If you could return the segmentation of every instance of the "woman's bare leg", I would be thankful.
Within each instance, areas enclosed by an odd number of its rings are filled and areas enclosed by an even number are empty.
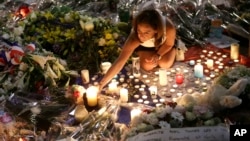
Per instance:
[[[176,52],[175,48],[172,48],[168,53],[163,56],[162,57],[160,61],[159,59],[158,65],[159,63],[159,67],[168,69],[169,68],[172,66],[175,60]]]

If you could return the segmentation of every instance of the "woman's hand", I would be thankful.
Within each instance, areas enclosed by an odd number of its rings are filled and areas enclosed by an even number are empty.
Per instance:
[[[159,55],[155,54],[150,57],[145,59],[145,62],[151,65],[156,66],[158,65],[159,57]]]

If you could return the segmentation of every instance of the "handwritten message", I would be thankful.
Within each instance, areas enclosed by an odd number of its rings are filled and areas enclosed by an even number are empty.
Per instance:
[[[128,139],[128,141],[229,141],[229,130],[227,127],[221,126],[212,126],[210,127],[197,127],[177,128],[161,129],[150,131],[151,132],[142,133],[138,134],[138,135]]]

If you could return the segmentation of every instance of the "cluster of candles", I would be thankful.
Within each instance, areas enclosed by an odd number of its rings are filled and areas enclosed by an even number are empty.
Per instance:
[[[129,71],[125,74],[120,73],[109,83],[107,88],[105,92],[107,94],[116,94],[121,102],[127,102],[130,100],[130,96],[132,96],[133,102],[144,104],[154,105],[156,106],[161,105],[167,101],[175,101],[175,99],[184,94],[192,93],[197,90],[203,93],[206,91],[208,85],[214,77],[215,78],[224,68],[225,70],[228,66],[224,64],[229,59],[236,63],[240,61],[238,59],[239,55],[238,48],[238,44],[232,44],[231,47],[230,58],[229,55],[219,51],[214,51],[207,49],[203,49],[200,55],[200,58],[196,60],[190,60],[187,66],[186,62],[181,65],[175,66],[169,69],[165,69],[161,68],[152,75],[142,74],[140,76],[136,75],[133,75],[133,71]],[[97,95],[98,91],[92,85],[87,91],[87,95],[88,105],[93,106],[97,105]],[[87,70],[82,70],[81,73],[82,78],[87,84],[89,81],[89,74]],[[132,94],[129,91],[130,86],[135,88],[136,92]],[[190,83],[194,83],[193,87],[185,87],[187,82]],[[187,80],[189,78],[193,78],[193,81]],[[93,80],[97,78],[94,76]],[[129,85],[130,82],[133,85]],[[110,64],[107,65],[110,67]],[[107,69],[104,70],[107,71]]]

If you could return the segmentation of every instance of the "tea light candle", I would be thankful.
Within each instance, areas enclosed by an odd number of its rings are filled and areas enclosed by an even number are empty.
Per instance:
[[[161,103],[157,103],[156,106],[157,107],[159,107],[163,105]]]
[[[222,55],[222,58],[227,58],[227,55]]]
[[[88,106],[96,106],[97,105],[97,101],[98,89],[96,86],[89,86],[91,87],[87,88],[86,93],[87,102]]]
[[[203,66],[202,65],[198,63],[198,64],[195,65],[194,69],[194,73],[195,77],[202,78],[203,76]]]
[[[136,117],[141,116],[139,115],[143,112],[139,109],[132,109],[130,113],[131,121],[133,121]]]
[[[208,59],[206,63],[207,67],[207,68],[212,69],[214,65],[214,60],[210,59]]]
[[[239,60],[237,59],[234,60],[235,63],[239,63]]]
[[[197,63],[201,63],[201,59],[197,59],[199,60],[196,60]]]
[[[122,77],[120,78],[119,79],[120,82],[124,82],[125,79]]]
[[[216,60],[217,60],[218,57],[217,56],[213,56],[213,59]]]
[[[220,56],[222,53],[220,52],[216,52],[216,55]]]
[[[89,83],[90,80],[89,75],[89,70],[85,69],[83,69],[82,71],[81,69],[81,74],[82,82],[85,83]]]
[[[161,98],[159,101],[162,103],[166,102],[165,101],[165,99]]]
[[[143,77],[141,78],[145,78],[144,79],[148,77],[149,76],[145,74],[141,76]]]
[[[139,103],[143,103],[143,99],[138,99],[137,102]]]
[[[140,87],[140,85],[135,85],[134,87],[137,89],[141,88]]]
[[[230,49],[230,58],[233,60],[238,59],[239,55],[239,44],[237,43],[232,43]]]
[[[145,104],[149,104],[150,102],[146,100],[147,101],[142,102]]]
[[[121,88],[120,91],[120,98],[121,102],[128,102],[128,89],[125,88]]]
[[[207,52],[212,55],[214,52],[212,51]]]
[[[133,82],[138,83],[139,81],[139,79],[137,78],[133,80],[135,81]]]
[[[177,88],[178,86],[179,85],[175,84],[174,83],[173,88]]]
[[[201,56],[200,54],[200,58],[204,58],[206,56],[202,54]]]
[[[219,64],[218,69],[223,69],[224,68],[221,64],[220,66]]]
[[[162,86],[166,86],[168,81],[167,78],[167,73],[166,69],[162,68],[160,68],[159,71],[159,84]]]
[[[140,95],[136,94],[135,93],[134,98],[138,99],[140,97],[138,96]]]
[[[218,64],[216,65],[220,64],[220,61],[215,61],[215,64]]]
[[[151,95],[153,95],[157,94],[157,86],[150,86],[149,89]]]
[[[183,95],[181,92],[178,92],[177,95],[179,97]]]
[[[207,53],[208,51],[204,49],[202,51],[203,53]]]
[[[116,93],[117,91],[117,82],[112,82],[108,85],[108,89],[110,93]]]
[[[158,103],[158,100],[157,99],[153,99],[153,103]]]
[[[148,96],[146,95],[142,95],[142,99],[147,99]]]
[[[147,83],[150,83],[150,80],[148,79],[146,79],[145,82],[145,83],[149,84]]]
[[[215,74],[210,74],[210,78],[214,78],[215,76]]]
[[[191,88],[187,89],[188,94],[189,93],[192,93],[194,91],[192,90],[194,89]]]
[[[170,89],[170,92],[173,93],[177,90],[174,89]]]

